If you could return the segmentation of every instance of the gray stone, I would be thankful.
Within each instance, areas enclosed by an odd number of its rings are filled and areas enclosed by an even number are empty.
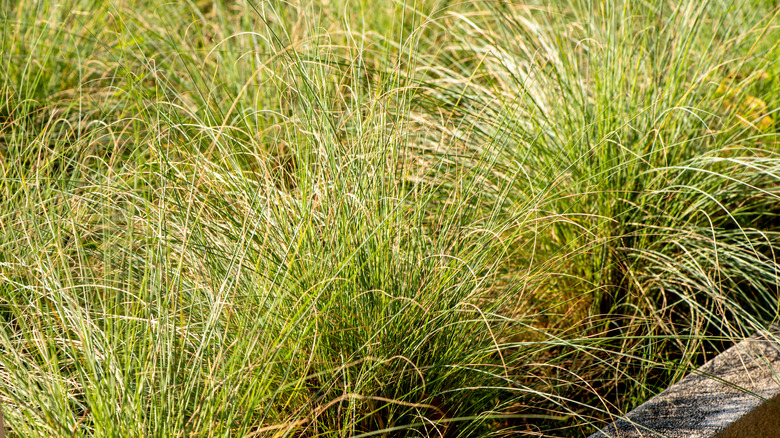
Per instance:
[[[736,344],[678,382],[590,438],[625,438],[648,437],[691,438],[780,438],[780,342],[763,335],[747,339]]]

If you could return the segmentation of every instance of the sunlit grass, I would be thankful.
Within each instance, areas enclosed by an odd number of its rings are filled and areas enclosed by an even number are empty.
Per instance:
[[[4,2],[1,14],[0,135],[0,399],[11,436],[464,436],[583,436],[647,399],[730,343],[768,328],[778,316],[778,139],[780,55],[777,7],[763,1],[650,3],[622,2],[431,2],[370,5],[362,2],[184,2],[167,4],[83,1],[57,5]]]

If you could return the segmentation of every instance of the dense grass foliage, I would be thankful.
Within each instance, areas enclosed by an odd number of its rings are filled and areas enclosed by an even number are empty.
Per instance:
[[[780,305],[780,181],[780,10],[774,1],[756,0],[465,2],[426,0],[407,2],[321,1],[305,2],[67,0],[59,3],[0,0],[0,400],[10,436],[170,437],[585,436],[647,399],[728,345],[776,324]]]

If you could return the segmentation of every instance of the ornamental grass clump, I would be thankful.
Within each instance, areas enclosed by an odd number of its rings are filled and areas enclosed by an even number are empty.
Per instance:
[[[7,2],[0,15],[0,358],[0,400],[10,436],[236,436],[241,437],[586,435],[656,393],[732,342],[767,329],[778,316],[778,124],[780,55],[777,7],[761,1],[648,3],[622,2],[418,2],[375,5],[335,2],[188,2],[166,4],[89,1],[28,5]]]

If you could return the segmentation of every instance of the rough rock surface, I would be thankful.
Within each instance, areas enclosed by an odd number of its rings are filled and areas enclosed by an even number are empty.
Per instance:
[[[780,344],[777,337],[778,333],[774,333],[774,339],[759,336],[745,340],[733,346],[678,382],[590,438],[625,438],[648,437],[691,438],[780,438]]]

